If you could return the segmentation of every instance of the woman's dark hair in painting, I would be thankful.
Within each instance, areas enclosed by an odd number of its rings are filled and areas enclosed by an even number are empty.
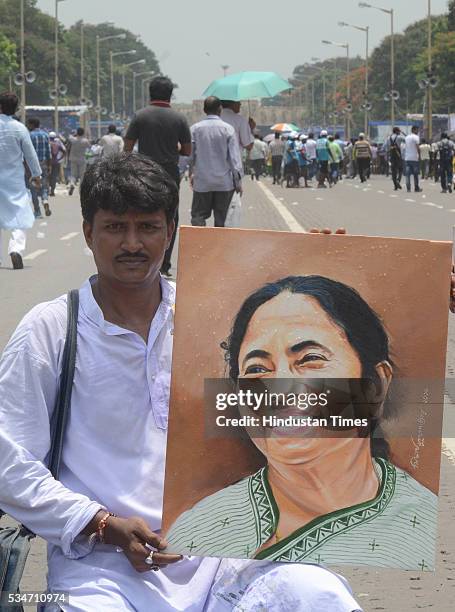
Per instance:
[[[220,345],[225,352],[225,356],[231,380],[237,381],[239,374],[238,364],[240,349],[250,321],[259,307],[284,292],[306,295],[315,299],[328,316],[344,331],[350,344],[357,354],[362,366],[362,378],[378,381],[376,366],[383,361],[392,362],[389,352],[389,338],[379,317],[356,290],[340,282],[316,275],[308,276],[290,276],[264,285],[249,296],[243,303],[235,318],[229,338]],[[391,417],[392,407],[385,402],[383,416],[371,424],[371,431],[375,433],[371,438],[372,456],[389,457],[389,446],[382,433],[379,421]]]

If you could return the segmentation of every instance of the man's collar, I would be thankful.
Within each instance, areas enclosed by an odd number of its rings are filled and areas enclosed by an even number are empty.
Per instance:
[[[221,117],[219,115],[215,114],[208,114],[210,115],[206,115],[206,119],[221,119]]]
[[[96,326],[100,328],[108,335],[120,335],[131,332],[105,320],[101,309],[94,297],[92,290],[92,285],[97,279],[97,275],[93,275],[84,282],[79,292],[81,308],[85,314]],[[161,302],[168,310],[173,309],[175,302],[175,284],[166,280],[160,275],[161,295]]]
[[[151,100],[150,103],[150,105],[168,108],[172,107],[171,106],[170,102],[159,100]]]

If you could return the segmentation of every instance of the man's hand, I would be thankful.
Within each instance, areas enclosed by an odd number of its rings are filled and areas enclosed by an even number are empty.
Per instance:
[[[312,228],[309,232],[309,233],[318,234],[322,234],[329,235],[333,233],[331,229],[329,228],[320,229],[318,228]],[[340,235],[345,235],[346,233],[346,229],[344,228],[338,228],[335,232],[335,234]]]
[[[250,128],[252,131],[256,129],[256,124],[255,120],[251,117],[250,116],[248,120]]]
[[[145,572],[149,571],[153,568],[144,561],[153,551],[153,561],[153,565],[157,566],[161,568],[169,564],[177,562],[182,559],[182,555],[167,554],[163,552],[167,545],[166,541],[157,534],[151,531],[147,524],[142,518],[136,517],[126,518],[114,517],[110,516],[108,520],[105,529],[105,543],[114,545],[120,547],[127,558],[133,567],[138,572]],[[151,550],[155,548],[158,552]]]
[[[41,190],[42,186],[41,177],[39,176],[35,176],[37,177],[31,177],[30,182],[33,187],[37,190]]]

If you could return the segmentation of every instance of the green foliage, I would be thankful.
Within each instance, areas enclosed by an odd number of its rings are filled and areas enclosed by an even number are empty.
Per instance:
[[[423,113],[425,90],[419,89],[418,82],[428,74],[428,53],[427,49],[428,25],[427,19],[423,19],[408,26],[403,33],[395,35],[395,81],[394,88],[400,92],[400,98],[396,105],[396,118],[405,118],[406,112],[415,113]],[[446,113],[448,109],[455,110],[455,0],[450,0],[448,15],[432,16],[432,72],[438,79],[438,85],[433,91],[433,109],[435,113]],[[376,120],[387,120],[390,116],[390,102],[384,101],[384,94],[390,89],[391,83],[391,37],[387,36],[372,52],[370,58],[369,83],[369,101],[374,105],[370,116]],[[296,65],[293,74],[294,81],[309,86],[310,80],[315,74],[315,92],[317,111],[317,116],[321,116],[322,102],[322,82],[320,69],[324,67],[326,74],[328,109],[333,108],[333,83],[336,75],[337,81],[337,103],[338,111],[343,106],[346,93],[345,58],[338,58],[336,73],[333,59],[310,64]],[[362,126],[362,113],[360,106],[363,100],[364,83],[361,69],[363,60],[357,57],[351,64],[351,97],[354,108],[353,117],[354,127]]]
[[[428,24],[426,18],[411,25],[401,34],[395,35],[395,89],[399,91],[401,97],[397,104],[397,118],[404,118],[406,112],[419,113],[423,111],[425,92],[418,87],[419,80],[425,75],[428,64],[427,45]],[[390,56],[391,40],[389,36],[374,50],[371,57],[370,90],[372,94],[372,102],[374,106],[374,115],[376,119],[387,119],[390,115],[390,103],[383,100],[383,96],[390,87],[391,76],[390,63]],[[447,31],[447,16],[432,17],[432,28],[433,38],[439,33]]]
[[[14,43],[3,34],[0,32],[0,90],[9,89],[9,82],[11,74],[17,69],[16,54],[16,47]]]
[[[85,97],[90,98],[96,103],[96,36],[109,36],[125,32],[127,39],[106,41],[100,44],[100,67],[101,99],[102,105],[110,109],[111,99],[109,60],[109,51],[137,50],[136,55],[115,58],[115,87],[116,109],[120,109],[122,104],[121,75],[121,65],[139,59],[146,59],[146,64],[137,66],[136,71],[153,70],[159,72],[158,62],[153,52],[134,34],[106,23],[96,24],[85,24],[84,64],[85,70],[84,88]],[[53,104],[48,95],[54,84],[54,55],[55,19],[37,8],[35,0],[25,0],[24,9],[25,49],[25,71],[33,70],[37,75],[36,82],[27,86],[27,103],[39,105]],[[78,104],[80,97],[80,43],[81,21],[66,29],[59,23],[59,82],[68,86],[68,94],[59,101],[64,104]],[[0,65],[6,72],[6,85],[10,72],[16,70],[19,62],[18,54],[20,46],[20,12],[18,8],[18,0],[0,0]],[[15,47],[17,56],[16,63],[3,62],[1,36],[9,40]],[[125,81],[128,87],[127,103],[131,105],[132,74],[130,70]],[[0,68],[0,81],[5,83],[5,77]]]

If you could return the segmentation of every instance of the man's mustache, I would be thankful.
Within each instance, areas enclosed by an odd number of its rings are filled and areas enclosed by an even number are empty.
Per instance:
[[[116,261],[121,261],[135,259],[144,259],[148,260],[149,259],[147,254],[141,252],[131,253],[125,252],[120,255],[116,257]]]

